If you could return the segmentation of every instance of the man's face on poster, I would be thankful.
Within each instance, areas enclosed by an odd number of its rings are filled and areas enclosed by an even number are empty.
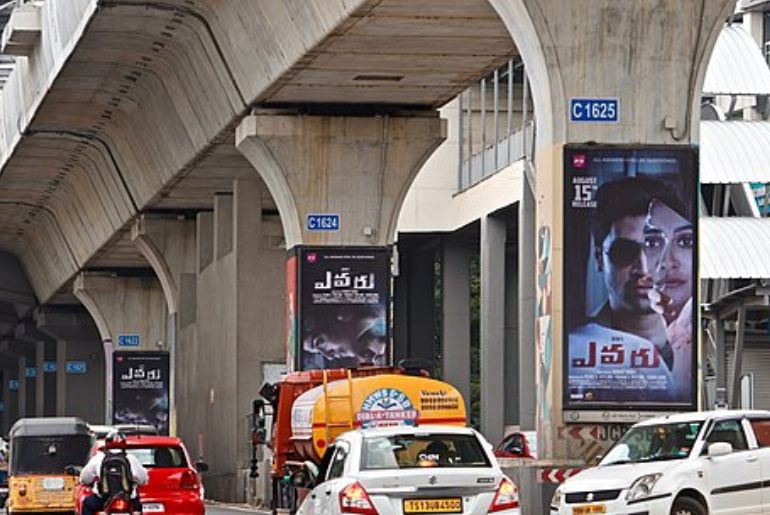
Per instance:
[[[644,253],[644,229],[646,216],[627,216],[615,221],[601,244],[597,258],[607,291],[609,303],[612,311],[625,311],[630,313],[643,314],[652,312],[649,295],[652,284],[647,259]]]

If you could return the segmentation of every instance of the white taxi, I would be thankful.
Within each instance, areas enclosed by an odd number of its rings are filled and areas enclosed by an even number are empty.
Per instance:
[[[366,515],[427,514],[432,513],[478,515],[491,513],[497,515],[520,515],[518,489],[502,472],[492,451],[492,446],[474,429],[443,426],[426,426],[414,427],[401,425],[396,427],[361,429],[341,434],[328,449],[319,467],[311,471],[312,490],[307,494],[298,511],[299,515],[333,515],[353,513]]]
[[[559,486],[551,502],[550,514],[571,515],[606,514],[653,515],[759,514],[770,513],[770,411],[713,411],[674,415],[648,420],[634,425],[613,447],[596,467],[585,470]]]

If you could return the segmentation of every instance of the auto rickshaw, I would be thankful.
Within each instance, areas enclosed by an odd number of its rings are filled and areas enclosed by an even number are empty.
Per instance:
[[[45,418],[21,419],[12,427],[10,435],[9,485],[8,514],[15,514],[75,512],[75,496],[78,479],[76,475],[66,473],[80,469],[87,463],[94,440],[87,424],[78,418],[65,418]]]

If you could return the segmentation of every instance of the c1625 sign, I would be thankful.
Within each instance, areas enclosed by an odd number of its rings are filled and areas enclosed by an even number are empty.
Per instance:
[[[573,98],[570,102],[570,122],[596,123],[615,123],[619,122],[619,100],[616,98]]]

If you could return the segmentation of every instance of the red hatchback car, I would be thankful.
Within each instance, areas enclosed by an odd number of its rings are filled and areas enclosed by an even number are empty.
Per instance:
[[[192,463],[182,441],[176,437],[156,436],[127,436],[127,452],[137,457],[141,464],[147,468],[149,476],[148,484],[140,487],[139,492],[144,514],[156,513],[174,515],[205,515],[203,488],[198,470],[205,471],[206,465],[202,463]],[[90,493],[90,489],[82,487],[78,497],[78,511],[81,500]],[[101,442],[96,448],[101,448]]]

